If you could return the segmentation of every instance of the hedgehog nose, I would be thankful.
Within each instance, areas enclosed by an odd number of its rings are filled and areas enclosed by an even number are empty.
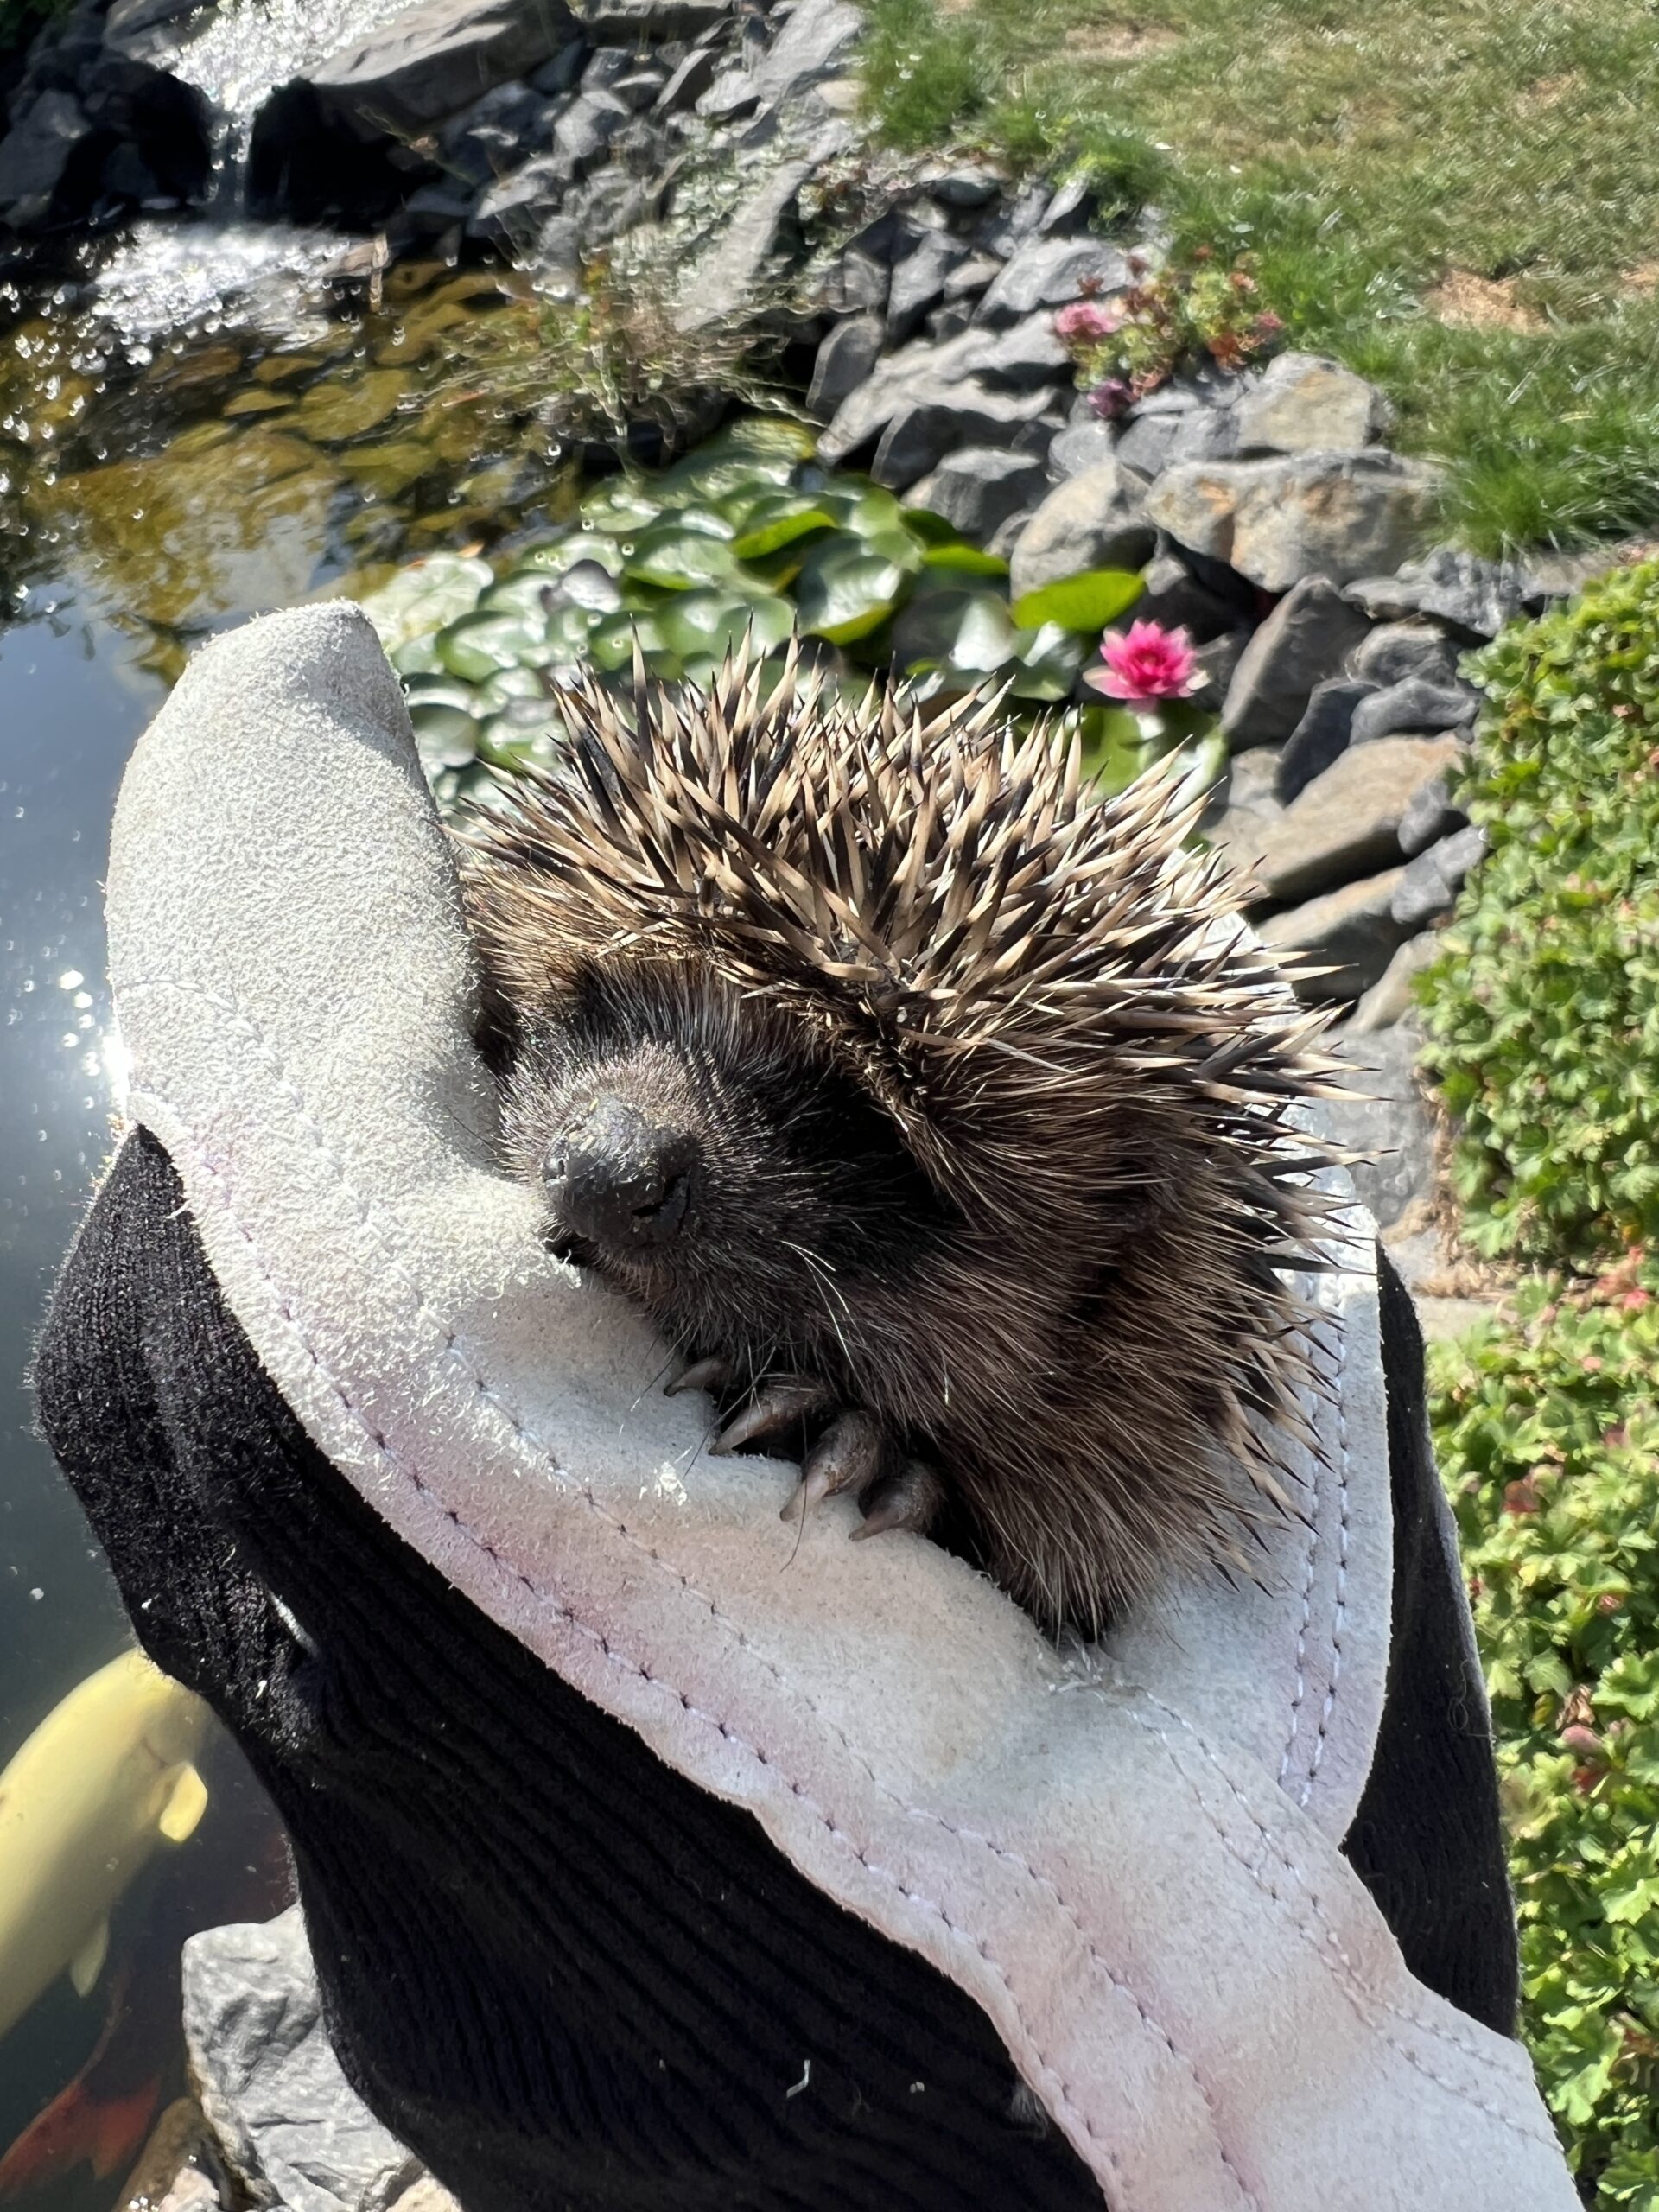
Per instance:
[[[561,1228],[608,1253],[624,1253],[666,1245],[678,1233],[687,1212],[693,1159],[693,1142],[682,1132],[652,1122],[631,1105],[607,1095],[586,1108],[551,1146],[543,1166],[543,1180]]]

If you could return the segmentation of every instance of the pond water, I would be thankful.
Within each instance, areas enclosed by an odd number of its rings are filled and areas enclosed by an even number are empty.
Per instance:
[[[417,553],[486,547],[508,530],[555,517],[569,499],[570,463],[515,392],[535,348],[539,309],[510,276],[428,269],[395,270],[372,307],[316,283],[339,242],[181,227],[150,230],[114,255],[102,286],[46,302],[0,302],[0,998],[7,1039],[0,1061],[0,1335],[6,1470],[0,1484],[0,1766],[65,1693],[130,1640],[108,1575],[69,1492],[32,1430],[24,1369],[53,1276],[111,1145],[112,1069],[99,888],[113,798],[127,755],[194,642],[252,613],[346,586],[359,590]],[[155,1860],[116,1912],[110,1963],[84,2000],[60,1980],[0,2044],[0,2156],[91,2057],[85,2087],[118,2115],[92,2171],[89,2113],[70,2111],[59,2154],[0,2163],[0,2199],[54,2212],[111,2212],[154,2113],[182,2088],[175,1975],[178,1943],[192,1926],[267,1914],[282,1901],[272,1818],[226,1742],[205,1756],[209,1808],[190,1843]]]

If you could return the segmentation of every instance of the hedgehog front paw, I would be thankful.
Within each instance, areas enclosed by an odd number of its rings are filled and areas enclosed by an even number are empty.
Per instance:
[[[935,1468],[907,1454],[870,1412],[838,1405],[834,1389],[818,1377],[787,1372],[767,1377],[722,1427],[709,1449],[721,1456],[762,1440],[774,1440],[830,1416],[804,1455],[801,1484],[779,1517],[798,1520],[825,1498],[849,1491],[857,1498],[863,1517],[850,1535],[861,1540],[897,1528],[927,1533],[944,1503],[944,1485]],[[668,1388],[670,1393],[701,1388],[718,1393],[731,1381],[730,1363],[720,1357],[699,1359]]]

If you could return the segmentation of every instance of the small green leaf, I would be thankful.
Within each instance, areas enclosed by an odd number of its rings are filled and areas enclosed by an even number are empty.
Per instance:
[[[732,548],[738,558],[747,562],[769,555],[804,537],[835,527],[835,518],[819,501],[797,492],[770,493],[752,503],[740,532]]]
[[[864,637],[879,626],[895,608],[906,587],[906,572],[897,563],[864,550],[855,541],[838,537],[810,553],[800,573],[796,594],[801,630],[839,644]]]
[[[629,577],[673,590],[690,590],[713,584],[730,584],[739,580],[739,568],[728,542],[698,531],[685,529],[671,520],[640,533],[626,562],[626,572]]]

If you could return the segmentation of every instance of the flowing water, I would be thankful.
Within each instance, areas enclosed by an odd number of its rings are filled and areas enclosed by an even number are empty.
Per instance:
[[[507,532],[559,517],[573,498],[573,469],[531,404],[545,311],[508,273],[394,269],[374,308],[322,275],[339,261],[339,241],[236,226],[153,224],[113,256],[96,283],[46,301],[0,300],[0,1313],[5,1465],[0,1505],[0,1765],[69,1688],[128,1641],[109,1578],[69,1493],[31,1429],[23,1370],[54,1271],[110,1147],[114,1084],[99,893],[112,800],[126,756],[195,642],[257,611],[374,582],[394,565],[439,547],[487,548]],[[61,1980],[0,2044],[0,2154],[89,2058],[106,2023],[117,2031],[88,2080],[119,2089],[143,2056],[128,2116],[159,2107],[181,2087],[172,1964],[189,1925],[272,1910],[271,1820],[226,1744],[208,1757],[209,1807],[194,1840],[153,1865],[117,1912],[111,1963],[86,1999]],[[98,2175],[84,2162],[12,2196],[0,2163],[0,2200],[51,2212],[106,2212],[124,2200],[134,2126]]]

